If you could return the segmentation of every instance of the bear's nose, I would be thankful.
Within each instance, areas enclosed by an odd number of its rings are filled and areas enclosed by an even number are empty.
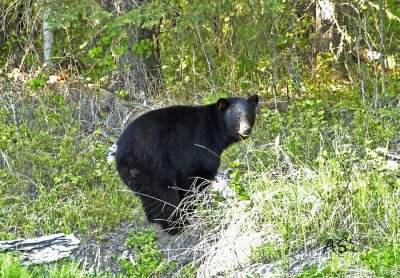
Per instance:
[[[246,135],[247,136],[251,134],[251,128],[247,128],[242,131],[242,135]]]

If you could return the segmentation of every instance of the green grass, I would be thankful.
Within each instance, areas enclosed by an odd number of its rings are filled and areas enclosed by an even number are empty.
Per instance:
[[[92,132],[85,134],[75,118],[78,106],[72,103],[66,104],[60,95],[48,95],[34,99],[30,98],[20,99],[21,104],[16,110],[17,126],[13,118],[13,112],[6,103],[7,99],[1,99],[0,120],[0,134],[2,158],[2,166],[0,170],[0,224],[0,238],[4,240],[21,237],[31,237],[60,232],[69,233],[85,233],[100,234],[105,230],[118,226],[121,221],[137,217],[139,202],[120,182],[113,165],[105,163],[106,153],[110,142],[103,137],[100,128],[95,126]]]
[[[22,267],[18,259],[16,259],[12,256],[7,254],[0,254],[0,278],[24,278],[31,277],[26,267]]]
[[[10,254],[0,254],[0,278],[33,278],[37,277],[60,278],[77,278],[92,277],[95,275],[91,275],[81,269],[80,265],[76,263],[68,261],[62,261],[52,265],[48,266],[24,266],[19,262],[18,258],[14,257]]]

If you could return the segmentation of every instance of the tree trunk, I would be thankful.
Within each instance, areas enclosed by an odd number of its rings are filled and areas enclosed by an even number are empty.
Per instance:
[[[162,73],[158,40],[159,32],[159,25],[152,29],[138,28],[131,26],[126,27],[130,42],[127,53],[118,59],[117,63],[118,67],[113,74],[113,83],[110,89],[113,91],[121,90],[128,91],[130,95],[133,99],[139,99],[145,103],[148,97],[157,93],[163,88],[163,77]],[[120,1],[114,0],[101,0],[101,5],[106,9],[110,11],[114,14],[119,14],[131,11],[133,9],[140,7],[138,6],[148,4],[148,0],[133,1],[125,0]],[[146,39],[153,41],[153,48],[150,56],[146,57],[137,55],[132,49],[132,45]]]
[[[46,4],[43,11],[43,30],[44,50],[44,61],[49,64],[51,63],[51,51],[53,40],[53,35],[48,23],[49,14],[50,14],[49,8]]]
[[[386,57],[384,47],[384,18],[383,14],[384,4],[384,0],[378,0],[379,8],[379,25],[380,49],[381,72],[381,94],[384,99],[385,97],[385,59]]]
[[[335,26],[334,28],[335,14],[335,3],[331,0],[316,0],[316,29],[318,36],[318,52],[323,52],[328,51],[332,49],[332,45],[334,42]]]
[[[344,52],[344,49],[347,44],[351,42],[351,38],[347,33],[346,29],[344,25],[344,17],[341,8],[341,1],[333,0],[315,0],[316,7],[315,12],[316,23],[317,41],[317,52],[332,52],[337,60]]]

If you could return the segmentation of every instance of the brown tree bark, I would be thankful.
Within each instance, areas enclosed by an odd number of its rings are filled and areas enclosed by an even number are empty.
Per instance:
[[[330,51],[337,47],[338,45],[339,38],[337,33],[337,29],[335,25],[336,17],[336,3],[332,0],[316,0],[315,19],[316,17],[317,44],[317,52],[325,52]]]
[[[346,29],[342,4],[341,0],[315,0],[315,9],[316,27],[318,43],[318,52],[325,52],[329,51],[334,53],[337,58],[342,55],[345,49],[344,48],[351,42],[351,38],[348,34]]]
[[[351,44],[351,38],[347,31],[345,21],[343,8],[341,0],[315,0],[315,21],[316,39],[315,46],[316,54],[323,52],[328,52],[332,53],[335,60],[335,68],[345,72],[346,64],[346,54]]]
[[[151,29],[142,28],[138,28],[131,26],[126,26],[130,44],[129,42],[128,52],[117,60],[118,68],[114,71],[110,90],[114,91],[121,90],[128,91],[130,95],[134,99],[142,100],[145,103],[148,97],[157,93],[162,89],[164,84],[161,66],[160,53],[158,45],[159,29],[159,25]],[[148,3],[150,0],[129,1],[131,0],[101,0],[101,4],[103,8],[114,14],[121,14],[130,11]],[[133,44],[149,38],[153,43],[153,48],[150,57],[140,56],[131,50]]]

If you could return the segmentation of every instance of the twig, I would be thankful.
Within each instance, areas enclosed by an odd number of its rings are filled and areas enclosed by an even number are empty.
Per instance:
[[[374,51],[372,45],[371,45],[373,43],[371,38],[371,44],[370,44],[368,40],[368,37],[366,21],[366,17],[364,14],[363,21],[365,37],[365,41],[367,45],[372,56],[371,58],[375,76],[374,89],[374,98],[373,96],[374,111],[375,115],[377,111],[378,101],[378,76],[376,64],[374,62],[375,58],[374,55]]]
[[[383,12],[384,0],[378,0],[379,6],[379,22],[380,28],[379,26],[380,44],[380,52],[381,70],[381,94],[384,98],[385,96],[385,61],[384,42],[384,25]]]
[[[204,146],[198,144],[194,144],[194,145],[202,148],[205,149],[213,154],[219,158],[220,158],[220,156],[211,150]]]
[[[360,50],[360,46],[361,28],[361,22],[360,9],[360,5],[357,10],[358,19],[359,23],[358,26],[358,30],[356,42],[357,60],[358,68],[358,72],[361,84],[361,93],[363,104],[365,104],[365,92],[364,77],[361,69]]]
[[[0,150],[2,154],[3,159],[9,170],[10,169],[11,169],[10,165],[9,164],[6,156],[2,150]]]
[[[206,52],[205,49],[202,39],[200,31],[198,22],[197,13],[195,13],[195,17],[196,27],[200,42],[202,50],[206,60],[208,69],[212,84],[212,89],[215,94],[219,93],[218,92],[215,85],[214,78],[212,74],[212,71],[210,62]]]
[[[19,129],[17,119],[16,112],[14,104],[12,104],[10,105],[13,112],[13,119],[16,130],[16,134],[18,135],[19,133]]]
[[[278,111],[277,100],[277,93],[276,89],[277,77],[277,71],[278,67],[277,62],[277,54],[276,43],[276,39],[274,31],[274,25],[272,25],[271,32],[272,41],[273,53],[273,80],[272,84],[273,88],[274,102],[275,110]],[[274,15],[272,15],[272,21],[274,21]]]

